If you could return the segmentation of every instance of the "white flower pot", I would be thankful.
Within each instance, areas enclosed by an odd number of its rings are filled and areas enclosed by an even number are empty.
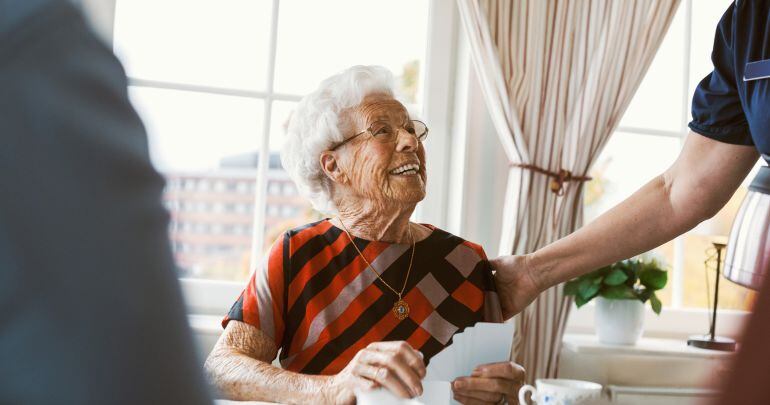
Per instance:
[[[595,323],[596,331],[600,343],[620,345],[635,345],[643,333],[644,313],[644,305],[641,301],[634,299],[606,299],[598,296],[596,300]]]

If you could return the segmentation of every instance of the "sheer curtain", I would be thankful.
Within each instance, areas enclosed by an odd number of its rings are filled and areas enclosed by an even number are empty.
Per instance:
[[[518,254],[529,253],[574,231],[582,225],[583,209],[583,182],[589,179],[586,174],[611,135],[639,85],[661,43],[679,4],[679,0],[583,0],[579,1],[557,0],[457,0],[464,30],[469,40],[473,63],[480,80],[485,99],[501,143],[511,164],[509,169],[500,254]],[[529,380],[555,376],[563,332],[572,301],[563,295],[561,285],[545,292],[515,319],[516,327],[514,346],[515,359],[526,368]]]

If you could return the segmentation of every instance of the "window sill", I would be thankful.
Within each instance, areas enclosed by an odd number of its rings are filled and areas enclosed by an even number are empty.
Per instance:
[[[599,342],[597,335],[587,334],[565,334],[563,340],[563,348],[577,354],[590,355],[629,355],[659,357],[673,357],[722,360],[733,356],[734,352],[724,352],[704,349],[688,346],[686,340],[642,337],[635,346],[613,345]]]
[[[221,324],[222,316],[210,315],[188,315],[188,323],[191,329],[200,364],[203,364],[219,338],[223,330]]]
[[[594,381],[601,384],[630,387],[681,388],[712,388],[713,382],[722,380],[728,372],[727,367],[734,353],[701,349],[687,346],[686,341],[679,339],[648,338],[643,336],[635,347],[601,344],[595,335],[579,334],[565,334],[559,365],[559,377]]]
[[[214,336],[218,337],[222,331],[221,322],[224,316],[208,315],[200,315],[190,314],[188,317],[188,322],[194,334],[201,334]]]
[[[239,295],[246,285],[246,281],[240,282],[185,278],[179,279],[182,293],[184,298],[188,314],[195,316],[202,315],[208,315],[216,317],[220,320],[227,312],[237,299]]]
[[[670,339],[685,341],[691,335],[708,333],[710,316],[708,311],[704,309],[684,308],[672,308],[664,307],[660,315],[657,315],[645,304],[644,337],[650,337]],[[749,312],[743,311],[720,309],[717,314],[716,334],[738,340],[744,327],[750,316]],[[578,309],[572,308],[566,328],[566,334],[593,334],[595,329],[594,320],[595,306],[593,302]]]

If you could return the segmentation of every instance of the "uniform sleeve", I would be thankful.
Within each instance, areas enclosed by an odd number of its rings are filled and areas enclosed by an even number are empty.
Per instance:
[[[285,295],[284,270],[289,268],[289,235],[283,234],[272,246],[269,253],[264,259],[262,263],[252,274],[245,288],[222,322],[222,326],[226,327],[230,320],[237,320],[256,327],[272,338],[277,347],[281,347],[285,325]]]
[[[753,145],[747,120],[743,110],[738,91],[734,62],[732,36],[732,23],[734,7],[733,3],[725,13],[720,21],[716,31],[712,55],[712,60],[714,68],[698,85],[692,98],[692,120],[688,125],[694,132],[721,142],[742,145]]]

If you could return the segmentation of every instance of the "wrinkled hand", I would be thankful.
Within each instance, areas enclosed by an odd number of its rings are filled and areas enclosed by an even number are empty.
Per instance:
[[[354,392],[356,389],[367,390],[382,387],[386,388],[396,395],[403,398],[412,398],[423,394],[422,380],[426,374],[426,368],[421,353],[410,346],[407,342],[402,341],[373,342],[365,348],[359,351],[346,367],[339,373],[331,378],[332,403],[355,403],[355,396]]]
[[[518,391],[524,383],[525,371],[521,366],[513,362],[501,362],[481,365],[475,368],[470,377],[461,377],[452,382],[453,395],[455,400],[465,405],[488,404],[497,404],[506,400],[511,404],[516,404]]]
[[[525,308],[538,296],[541,291],[534,279],[531,272],[531,267],[528,263],[528,256],[520,255],[514,255],[512,256],[502,256],[490,261],[491,266],[495,271],[495,281],[502,307],[504,319],[508,319],[520,312]]]

